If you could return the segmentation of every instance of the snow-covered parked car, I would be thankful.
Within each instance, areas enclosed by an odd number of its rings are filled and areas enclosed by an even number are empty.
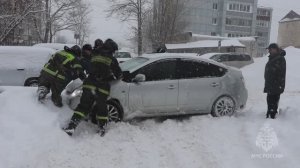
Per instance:
[[[132,57],[130,52],[123,51],[119,51],[115,53],[114,56],[118,61],[120,63],[122,63],[131,59]]]
[[[134,58],[124,63],[120,64],[124,74],[124,80],[112,83],[110,97],[108,101],[109,117],[111,121],[130,119],[134,117],[148,117],[193,114],[201,114],[210,113],[214,116],[218,117],[222,116],[233,115],[236,111],[245,108],[248,96],[248,93],[244,83],[244,79],[241,71],[216,62],[201,58],[195,54],[182,54],[167,53],[163,54],[158,54],[146,55]],[[69,100],[71,108],[75,108],[79,101],[82,92],[80,88],[70,91]]]
[[[255,62],[254,61],[252,57],[248,54],[230,53],[209,53],[205,54],[200,56],[200,57],[213,60],[224,64],[230,66],[232,66],[237,68],[241,68],[243,67],[251,64]]]
[[[47,48],[31,47],[7,46],[1,46],[0,49],[0,85],[9,86],[36,86],[38,83],[38,79],[41,70],[43,66],[55,51],[55,50]]]
[[[35,47],[39,47],[50,48],[56,50],[56,51],[63,50],[65,46],[67,46],[71,48],[73,46],[77,44],[70,44],[54,43],[39,43],[32,46]]]

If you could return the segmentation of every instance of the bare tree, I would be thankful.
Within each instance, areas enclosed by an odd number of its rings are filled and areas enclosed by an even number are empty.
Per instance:
[[[37,41],[48,42],[52,42],[55,35],[59,32],[63,30],[72,30],[77,32],[81,34],[80,42],[87,37],[88,33],[89,33],[88,28],[89,26],[88,21],[89,5],[85,4],[83,0],[0,0],[0,43],[7,39],[14,39],[16,35],[19,40],[23,40],[20,32],[25,31],[24,26],[28,32],[34,32],[34,37]],[[28,33],[27,38],[33,38]]]
[[[187,22],[185,21],[184,14],[186,11],[189,0],[155,0],[154,3],[153,7],[152,12],[149,18],[149,23],[147,27],[148,36],[147,36],[152,43],[154,48],[159,47],[163,45],[168,42],[172,42],[176,40],[175,37],[178,34],[182,33],[185,29],[187,25]]]
[[[149,0],[106,0],[111,3],[110,9],[108,11],[107,9],[108,17],[115,15],[122,21],[135,21],[137,26],[133,26],[134,33],[135,31],[137,35],[138,52],[138,55],[141,55],[143,51],[142,52],[143,40],[143,32],[142,30],[144,22],[144,19],[147,15],[151,6],[151,4]]]
[[[75,6],[75,10],[69,13],[69,17],[70,21],[74,23],[74,25],[72,29],[78,36],[78,44],[82,46],[86,41],[87,37],[88,38],[90,31],[90,21],[88,15],[89,15],[91,11],[89,7],[89,4],[83,3],[82,0],[79,0],[75,3],[77,3]]]
[[[63,30],[74,30],[77,25],[79,24],[77,19],[73,19],[76,17],[82,17],[78,15],[87,15],[87,13],[83,13],[79,12],[79,10],[81,11],[86,8],[88,8],[88,5],[84,5],[84,2],[81,0],[43,0],[45,5],[45,11],[43,15],[42,25],[40,28],[37,23],[39,19],[38,17],[37,19],[35,28],[38,33],[42,42],[50,42],[50,44],[53,40],[53,37],[59,32]]]
[[[21,24],[24,20],[34,16],[37,13],[42,13],[43,11],[44,10],[40,8],[40,3],[36,0],[27,0],[23,1],[19,0],[15,0],[11,1],[1,1],[0,6],[1,6],[0,19],[0,43],[2,43],[10,34],[15,28]]]

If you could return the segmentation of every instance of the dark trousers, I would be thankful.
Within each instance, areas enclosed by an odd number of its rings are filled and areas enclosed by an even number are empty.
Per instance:
[[[86,80],[83,84],[83,91],[82,96],[80,100],[80,103],[74,111],[74,115],[72,116],[71,121],[68,127],[70,129],[75,129],[80,122],[81,121],[87,117],[91,118],[93,123],[95,123],[102,127],[106,125],[108,121],[108,111],[106,102],[109,95],[110,86],[109,83],[104,82],[95,84],[88,79],[86,79]],[[108,91],[105,93],[103,92]]]
[[[272,116],[273,115],[275,116],[278,111],[279,102],[280,98],[280,94],[268,94],[267,97],[268,111],[267,116],[268,114]]]
[[[65,88],[67,84],[65,81],[57,79],[53,76],[44,72],[42,72],[40,77],[39,80],[39,86],[38,91],[41,96],[45,98],[46,96],[50,91],[51,89],[51,98],[53,102],[56,106],[61,107],[62,105],[62,99],[61,94],[62,92]]]

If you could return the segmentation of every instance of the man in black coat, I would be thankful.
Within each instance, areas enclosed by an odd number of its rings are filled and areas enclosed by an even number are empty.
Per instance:
[[[275,119],[276,115],[278,112],[278,106],[280,98],[280,96],[284,91],[285,87],[286,75],[286,62],[285,58],[286,52],[283,50],[279,48],[277,44],[273,43],[274,44],[270,44],[268,48],[269,52],[269,60],[265,68],[265,84],[264,93],[268,93],[267,94],[268,111],[266,117],[269,118]]]

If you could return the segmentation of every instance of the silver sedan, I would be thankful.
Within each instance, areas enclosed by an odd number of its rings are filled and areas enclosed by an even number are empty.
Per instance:
[[[237,69],[212,61],[200,57],[195,54],[175,54],[166,53],[164,54],[152,54],[134,58],[121,64],[120,65],[123,71],[124,76],[123,80],[113,82],[111,85],[111,91],[108,103],[109,117],[111,121],[127,120],[137,117],[147,117],[166,116],[195,114],[203,114],[210,113],[216,117],[233,115],[236,111],[244,108],[247,101],[248,93],[244,83],[244,79],[241,71]],[[78,104],[81,93],[80,89],[69,91],[69,102],[71,107],[75,108]]]

